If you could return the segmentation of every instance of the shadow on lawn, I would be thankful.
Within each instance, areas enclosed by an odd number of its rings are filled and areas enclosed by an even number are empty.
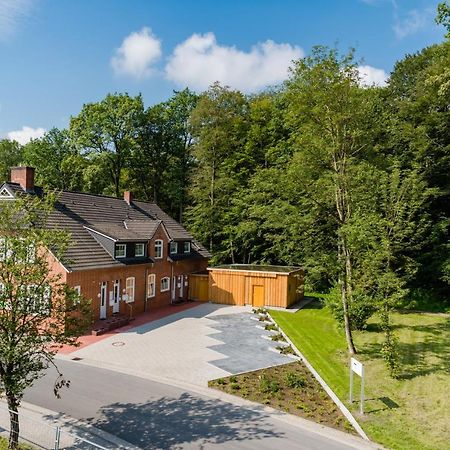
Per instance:
[[[444,338],[444,335],[450,331],[450,318],[442,322],[426,325],[421,324],[417,325],[410,325],[398,324],[393,326],[394,330],[401,330],[424,333],[423,339],[419,342],[407,343],[400,341],[398,345],[399,361],[401,372],[399,379],[411,379],[416,377],[438,372],[448,372],[450,369],[450,340]],[[381,358],[381,343],[366,344],[361,350],[361,353],[366,354],[372,358]],[[373,325],[367,331],[379,332],[381,331],[377,324],[370,324]],[[441,340],[436,340],[437,336]]]
[[[87,421],[95,427],[102,429],[144,449],[163,449],[178,448],[184,444],[198,445],[202,449],[202,444],[207,443],[217,444],[227,442],[232,446],[233,442],[245,440],[259,440],[270,437],[282,437],[283,433],[277,431],[264,419],[268,416],[262,411],[258,412],[216,400],[206,399],[192,396],[184,392],[179,398],[170,398],[164,397],[156,400],[139,403],[115,403],[102,407],[99,413],[100,418],[91,418]]]

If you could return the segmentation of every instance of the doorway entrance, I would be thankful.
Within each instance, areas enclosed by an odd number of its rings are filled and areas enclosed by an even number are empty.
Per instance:
[[[252,288],[252,305],[255,307],[263,307],[265,302],[264,301],[264,286],[257,285],[253,285]]]
[[[100,299],[100,319],[106,319],[107,313],[107,282],[102,282],[101,286]]]

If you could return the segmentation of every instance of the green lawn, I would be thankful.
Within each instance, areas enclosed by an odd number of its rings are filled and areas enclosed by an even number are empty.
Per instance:
[[[355,333],[355,342],[359,353],[357,358],[365,363],[366,379],[366,414],[362,417],[357,414],[357,404],[350,408],[370,438],[390,448],[397,449],[439,449],[450,448],[450,410],[448,401],[450,384],[450,316],[410,312],[406,314],[395,313],[392,318],[398,338],[401,358],[401,376],[399,380],[393,380],[389,376],[379,352],[383,336],[379,329],[377,319],[370,319],[367,331]],[[327,308],[322,308],[318,301],[295,313],[271,311],[271,315],[341,399],[348,405],[348,361],[344,333],[339,328]]]

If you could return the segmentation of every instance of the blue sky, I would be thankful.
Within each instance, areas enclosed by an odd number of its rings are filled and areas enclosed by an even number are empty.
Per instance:
[[[142,93],[147,106],[168,99],[173,90],[188,86],[199,92],[216,80],[247,92],[255,92],[267,85],[277,84],[285,78],[290,61],[308,53],[313,45],[337,45],[342,51],[355,46],[362,67],[361,74],[370,82],[382,84],[396,60],[423,47],[443,40],[444,30],[433,23],[438,0],[224,0],[220,1],[132,0],[0,0],[0,137],[8,136],[23,142],[53,127],[67,127],[70,116],[79,112],[83,104],[100,100],[109,92]]]

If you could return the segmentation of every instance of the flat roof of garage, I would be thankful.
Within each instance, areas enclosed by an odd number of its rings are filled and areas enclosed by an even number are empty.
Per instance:
[[[214,267],[209,267],[208,269],[212,270],[216,269],[221,270],[230,270],[256,272],[263,272],[282,273],[287,274],[295,272],[302,270],[302,267],[292,266],[265,265],[247,264],[231,264],[229,265],[222,265]]]

